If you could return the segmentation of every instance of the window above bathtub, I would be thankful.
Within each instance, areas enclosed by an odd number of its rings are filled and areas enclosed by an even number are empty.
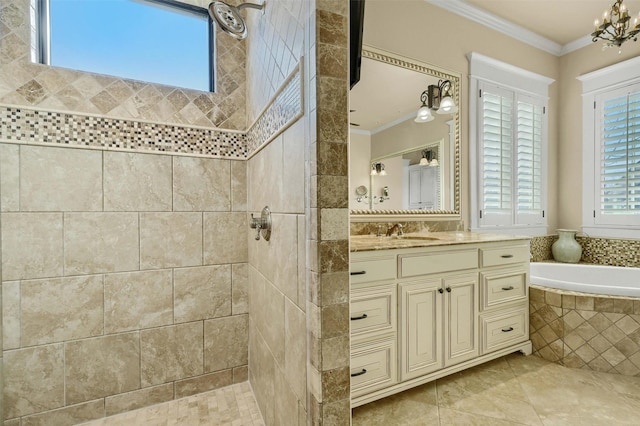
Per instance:
[[[214,64],[214,31],[213,24],[206,9],[178,1],[169,0],[37,0],[37,34],[32,56],[33,61],[49,65],[153,83],[204,91],[214,91]]]
[[[640,72],[640,58],[636,58],[579,77],[583,85],[583,231],[592,236],[640,238]]]

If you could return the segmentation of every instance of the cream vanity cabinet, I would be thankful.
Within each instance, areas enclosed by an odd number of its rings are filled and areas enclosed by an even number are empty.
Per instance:
[[[353,406],[358,406],[518,350],[531,353],[528,335],[528,289],[529,244],[527,240],[513,240],[506,242],[480,243],[352,252],[351,259],[351,393]]]

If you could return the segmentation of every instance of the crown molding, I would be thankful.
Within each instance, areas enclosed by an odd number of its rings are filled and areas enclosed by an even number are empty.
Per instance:
[[[592,39],[588,36],[582,37],[569,43],[562,45],[513,23],[490,13],[484,10],[460,0],[424,0],[427,2],[492,29],[539,49],[557,56],[561,56],[572,51],[577,50],[590,44]]]

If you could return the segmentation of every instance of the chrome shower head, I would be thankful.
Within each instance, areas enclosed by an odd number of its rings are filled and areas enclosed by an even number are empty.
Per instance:
[[[231,6],[221,1],[214,1],[208,5],[209,14],[218,24],[223,31],[235,38],[240,40],[246,38],[248,31],[244,20],[239,11],[244,8],[251,8],[261,10],[263,10],[265,3],[261,5],[249,3],[244,3],[237,6]]]

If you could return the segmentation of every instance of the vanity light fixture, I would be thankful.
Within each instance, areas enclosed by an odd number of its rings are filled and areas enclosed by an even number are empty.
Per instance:
[[[386,173],[384,164],[380,162],[376,162],[378,163],[372,163],[372,169],[370,175],[373,176],[377,176],[377,175],[381,176],[385,176],[388,174]]]
[[[600,40],[604,41],[603,50],[610,47],[617,46],[619,55],[621,52],[621,47],[623,43],[629,40],[637,41],[637,36],[640,31],[640,12],[634,20],[633,27],[629,32],[630,20],[631,20],[629,12],[625,5],[622,4],[623,0],[616,0],[609,10],[605,10],[602,17],[602,22],[598,19],[594,20],[595,31],[591,34],[593,43]]]
[[[453,88],[452,84],[450,80],[439,80],[438,85],[429,85],[427,90],[423,91],[420,97],[422,104],[414,121],[420,123],[428,122],[434,119],[431,110],[435,110],[437,114],[454,114],[459,111],[457,106],[456,106],[452,96]]]
[[[428,166],[432,166],[434,167],[439,165],[438,161],[435,157],[432,150],[426,150],[422,151],[422,157],[419,163],[419,165]]]

